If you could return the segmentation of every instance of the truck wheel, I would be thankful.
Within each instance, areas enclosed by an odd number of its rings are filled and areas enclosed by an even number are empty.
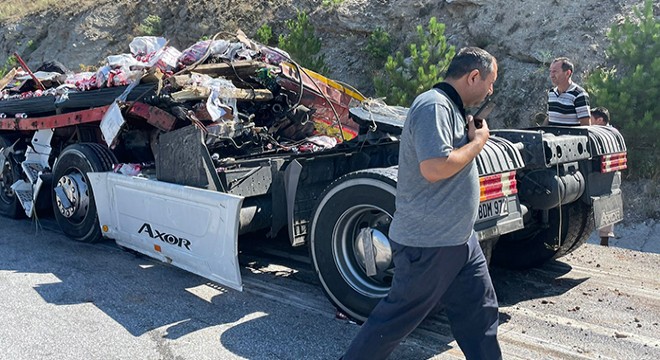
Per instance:
[[[388,237],[389,226],[395,209],[395,200],[397,173],[395,167],[386,169],[369,169],[348,174],[334,181],[323,193],[313,215],[310,234],[310,253],[314,267],[326,295],[337,308],[358,322],[364,322],[375,306],[389,291],[393,274],[392,254]],[[365,260],[369,251],[373,254],[371,263]],[[374,244],[369,248],[365,247],[370,241]]]
[[[11,187],[21,176],[20,167],[16,162],[11,159],[7,158],[2,165],[2,169],[0,173],[0,215],[15,219],[24,216],[24,212],[16,194]],[[0,150],[12,145],[10,139],[4,136],[0,136]]]
[[[592,208],[580,201],[562,206],[561,223],[562,231],[561,246],[557,249],[560,223],[560,215],[558,209],[550,209],[548,226],[543,226],[539,223],[526,225],[525,229],[501,236],[492,254],[492,265],[512,269],[526,269],[537,267],[550,260],[569,254],[587,241],[593,231],[594,227]]]
[[[98,216],[91,188],[86,173],[91,172],[102,172],[111,170],[113,165],[116,161],[114,154],[104,146],[94,143],[72,144],[63,150],[54,166],[53,176],[53,207],[56,220],[63,232],[72,239],[83,242],[94,242],[100,240],[102,236],[100,227],[98,223]]]

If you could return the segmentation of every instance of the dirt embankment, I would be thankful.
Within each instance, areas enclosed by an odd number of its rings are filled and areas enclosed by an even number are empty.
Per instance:
[[[295,16],[296,11],[306,11],[326,45],[323,51],[330,65],[331,77],[352,84],[367,95],[373,95],[371,66],[364,50],[370,32],[379,27],[392,34],[395,44],[404,44],[416,39],[415,25],[426,24],[433,15],[447,25],[446,33],[449,43],[458,47],[473,45],[484,47],[499,58],[501,70],[495,99],[499,105],[491,120],[496,127],[528,126],[533,124],[535,114],[545,110],[545,90],[550,86],[546,69],[548,61],[557,56],[569,56],[577,65],[575,79],[580,83],[584,73],[605,62],[605,30],[631,12],[631,6],[641,4],[640,0],[616,0],[594,3],[589,1],[545,0],[446,0],[442,1],[420,0],[346,0],[335,6],[323,6],[320,1],[302,0],[240,1],[231,0],[173,1],[112,1],[102,0],[92,3],[81,1],[79,6],[52,7],[45,11],[25,18],[6,22],[0,26],[0,64],[15,51],[25,54],[32,66],[47,60],[58,60],[72,69],[79,69],[80,65],[96,65],[108,55],[125,52],[141,21],[151,14],[162,18],[163,34],[175,46],[182,49],[204,36],[210,36],[220,31],[232,32],[239,28],[252,36],[262,24],[269,24],[277,35],[285,31],[284,21]]]

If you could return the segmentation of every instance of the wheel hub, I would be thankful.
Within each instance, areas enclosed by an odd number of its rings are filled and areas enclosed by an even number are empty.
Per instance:
[[[65,217],[75,221],[82,221],[86,215],[89,204],[89,190],[87,184],[83,175],[78,173],[73,173],[62,176],[59,180],[55,189],[55,193],[58,210]]]
[[[340,217],[334,228],[333,243],[334,258],[337,268],[347,284],[351,286],[354,290],[370,298],[383,298],[389,290],[393,273],[392,252],[387,234],[391,220],[391,215],[381,208],[370,205],[361,205],[346,210]]]
[[[377,229],[368,227],[361,230],[354,243],[355,245],[355,255],[359,263],[367,270],[369,276],[369,270],[373,267],[376,273],[376,274],[387,270],[392,265],[392,252],[388,237],[382,232]]]

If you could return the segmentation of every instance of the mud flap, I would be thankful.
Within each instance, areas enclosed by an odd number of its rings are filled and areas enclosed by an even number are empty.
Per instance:
[[[244,198],[234,195],[213,191],[113,173],[88,173],[93,191],[103,235],[116,241],[118,245],[135,250],[146,255],[178,267],[237,290],[243,290],[237,256],[237,243],[240,209]]]
[[[623,208],[621,191],[617,190],[611,194],[597,197],[592,197],[595,225],[596,229],[600,229],[604,226],[616,223],[623,219]]]

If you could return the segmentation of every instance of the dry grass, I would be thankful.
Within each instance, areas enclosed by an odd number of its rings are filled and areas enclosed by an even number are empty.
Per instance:
[[[0,3],[0,21],[14,20],[23,17],[27,15],[37,13],[49,9],[63,9],[71,6],[75,3],[77,7],[93,4],[94,0],[79,0],[75,1],[71,0],[5,0]]]

